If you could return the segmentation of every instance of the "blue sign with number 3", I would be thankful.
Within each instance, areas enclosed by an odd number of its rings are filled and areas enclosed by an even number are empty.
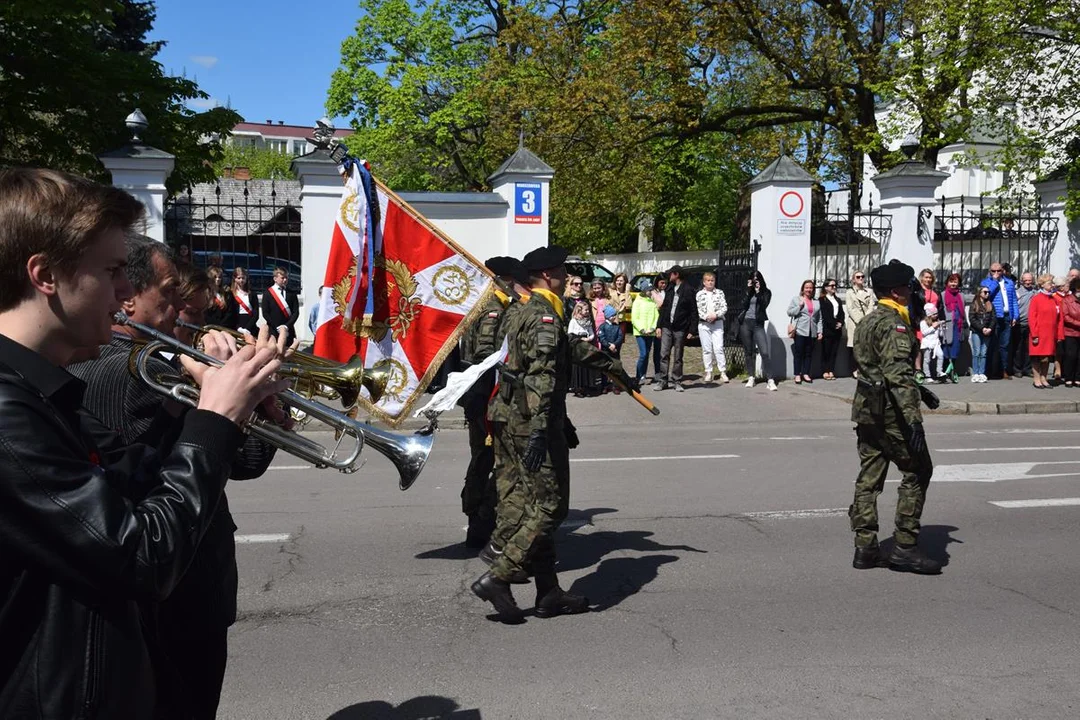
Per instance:
[[[515,183],[515,223],[538,224],[542,223],[541,197],[542,189],[541,183]]]

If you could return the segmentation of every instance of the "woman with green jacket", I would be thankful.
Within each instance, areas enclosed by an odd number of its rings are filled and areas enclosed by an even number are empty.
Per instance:
[[[639,356],[637,363],[635,376],[639,384],[647,384],[652,382],[652,378],[645,375],[647,368],[650,349],[654,348],[653,357],[654,372],[658,377],[660,373],[660,356],[658,344],[657,329],[659,318],[659,308],[650,293],[642,292],[637,295],[631,307],[631,322],[634,335],[637,341]],[[654,289],[658,289],[657,285],[662,276],[658,276],[654,283]]]

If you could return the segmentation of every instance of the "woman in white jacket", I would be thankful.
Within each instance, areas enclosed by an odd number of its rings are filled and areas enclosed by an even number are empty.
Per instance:
[[[715,274],[707,271],[703,276],[703,287],[696,295],[697,310],[699,319],[698,328],[705,370],[704,383],[712,382],[714,362],[718,370],[719,380],[723,383],[728,383],[729,379],[726,370],[726,358],[724,344],[724,317],[727,311],[727,302],[723,291],[716,288]]]

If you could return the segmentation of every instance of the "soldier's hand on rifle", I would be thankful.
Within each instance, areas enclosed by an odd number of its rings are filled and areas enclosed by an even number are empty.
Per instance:
[[[912,423],[910,430],[910,436],[908,442],[909,449],[914,456],[921,456],[926,450],[926,438],[922,422]]]
[[[542,465],[547,453],[547,442],[545,430],[534,430],[530,434],[528,443],[522,458],[522,462],[526,470],[533,472],[539,470]]]

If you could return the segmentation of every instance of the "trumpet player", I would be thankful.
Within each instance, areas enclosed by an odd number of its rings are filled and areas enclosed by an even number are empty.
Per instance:
[[[242,348],[216,369],[182,358],[185,369],[202,384],[197,408],[179,420],[168,450],[123,445],[83,409],[84,384],[63,368],[111,339],[111,318],[132,295],[124,237],[143,216],[142,203],[121,190],[56,171],[23,168],[0,170],[0,438],[0,608],[0,717],[40,716],[98,718],[152,718],[156,689],[150,662],[151,649],[141,621],[140,604],[166,597],[173,591],[213,516],[235,454],[244,437],[240,427],[260,401],[287,388],[287,382],[272,380],[281,363],[271,349]],[[229,351],[225,337],[212,333],[205,342],[223,356]]]
[[[224,492],[192,564],[170,596],[155,607],[148,608],[149,626],[156,628],[160,649],[158,670],[162,709],[179,717],[202,719],[215,717],[226,666],[228,628],[235,622],[238,580],[232,518]],[[163,398],[128,371],[128,363],[141,338],[136,328],[125,325],[113,327],[112,341],[101,347],[99,359],[73,365],[70,371],[86,383],[85,407],[107,426],[115,430],[125,443],[143,443],[168,453],[188,407]],[[167,245],[135,234],[125,240],[127,259],[125,271],[134,293],[122,305],[131,321],[178,337],[189,344],[191,331],[176,325],[177,317],[199,324],[209,302],[209,282],[205,272],[187,264],[178,268]],[[272,461],[276,448],[249,436],[232,459],[231,479],[244,480],[261,476]],[[163,359],[151,359],[151,370],[156,375],[175,374],[178,370]],[[268,346],[276,352],[281,348],[269,343],[267,329],[262,327],[258,346]],[[236,343],[228,335],[225,343]]]

